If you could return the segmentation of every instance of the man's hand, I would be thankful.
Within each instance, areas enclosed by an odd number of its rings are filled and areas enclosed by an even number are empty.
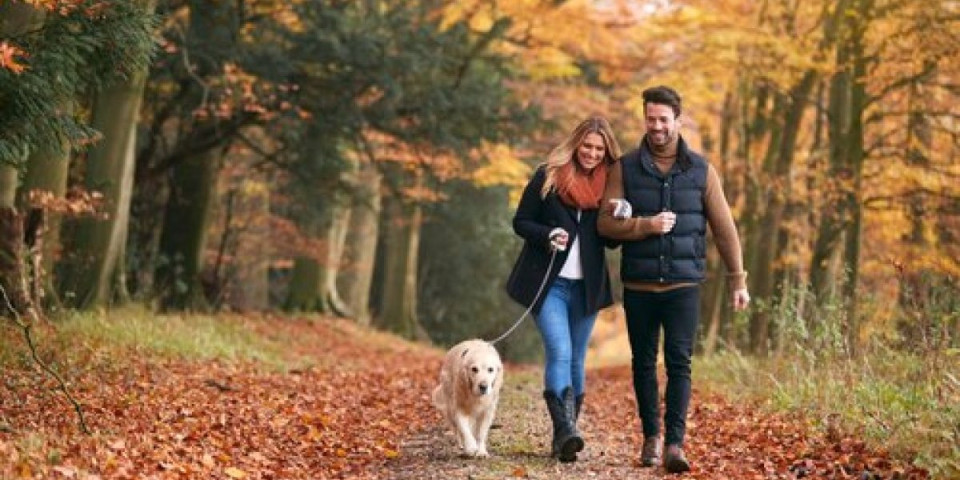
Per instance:
[[[740,311],[746,309],[749,304],[750,300],[750,296],[746,288],[742,288],[737,290],[733,292],[732,300],[734,311]]]
[[[675,212],[665,211],[648,218],[653,229],[653,232],[657,234],[665,234],[670,232],[676,224],[676,216]]]

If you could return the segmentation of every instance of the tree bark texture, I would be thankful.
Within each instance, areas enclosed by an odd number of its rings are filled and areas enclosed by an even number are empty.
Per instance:
[[[209,223],[219,167],[220,150],[211,150],[191,157],[174,168],[170,197],[167,203],[160,242],[160,264],[156,273],[156,286],[161,296],[161,308],[165,310],[206,310],[209,306],[204,293],[201,277]]]
[[[321,267],[316,258],[308,256],[299,256],[294,259],[294,264],[289,285],[288,295],[284,307],[287,311],[300,312],[307,312],[320,311],[322,300],[319,294],[320,290]]]
[[[114,275],[118,260],[124,253],[124,231],[129,220],[135,163],[134,152],[137,119],[141,105],[146,78],[145,70],[107,87],[97,94],[93,109],[91,125],[103,134],[103,139],[92,147],[87,157],[85,183],[86,189],[102,192],[104,200],[105,217],[79,219],[73,232],[74,236],[73,246],[77,261],[72,264],[67,276],[75,293],[73,304],[79,308],[98,308],[111,300]]]
[[[340,283],[345,300],[357,322],[367,326],[371,322],[370,305],[371,288],[373,281],[381,207],[381,174],[371,162],[361,162],[355,183],[356,188],[345,245],[344,260],[345,268],[340,274]]]
[[[378,327],[398,334],[406,338],[424,340],[429,338],[417,318],[417,255],[419,247],[419,236],[422,211],[419,206],[407,203],[395,196],[386,200],[384,208],[384,230],[381,238],[385,242],[380,307],[376,323]]]

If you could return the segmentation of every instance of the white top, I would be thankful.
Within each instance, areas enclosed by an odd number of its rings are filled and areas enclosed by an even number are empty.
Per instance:
[[[576,281],[583,278],[583,272],[580,257],[579,236],[578,234],[575,238],[573,243],[568,248],[569,253],[558,276]],[[581,210],[577,209],[577,221],[579,222],[581,218]]]

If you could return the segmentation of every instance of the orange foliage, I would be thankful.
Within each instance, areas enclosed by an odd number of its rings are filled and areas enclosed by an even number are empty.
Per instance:
[[[72,187],[64,197],[57,197],[47,190],[31,190],[27,196],[30,207],[67,215],[71,217],[92,216],[105,219],[107,214],[102,211],[104,204],[104,197],[101,192],[85,190],[79,187]]]
[[[9,70],[18,75],[28,68],[28,67],[19,62],[28,56],[23,50],[7,41],[2,41],[0,44],[0,68]]]
[[[399,164],[405,171],[413,173],[427,171],[441,181],[464,176],[464,166],[460,158],[449,152],[436,149],[424,144],[414,144],[387,133],[368,128],[362,132],[363,139],[376,160]],[[435,200],[439,198],[427,193],[422,189],[412,189],[408,191],[420,199],[428,199]]]
[[[34,6],[62,16],[67,16],[82,10],[83,15],[92,18],[100,18],[110,7],[110,2],[105,0],[92,3],[88,0],[25,0],[25,2]]]

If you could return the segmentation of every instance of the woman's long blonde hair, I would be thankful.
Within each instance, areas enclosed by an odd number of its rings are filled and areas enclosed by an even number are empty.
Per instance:
[[[591,133],[598,133],[603,139],[605,146],[604,162],[610,164],[620,158],[621,150],[608,121],[603,116],[595,115],[586,119],[576,126],[572,132],[556,147],[550,153],[545,163],[546,167],[546,177],[541,192],[541,197],[545,198],[550,191],[556,186],[558,168],[574,160],[579,147],[587,135]]]

